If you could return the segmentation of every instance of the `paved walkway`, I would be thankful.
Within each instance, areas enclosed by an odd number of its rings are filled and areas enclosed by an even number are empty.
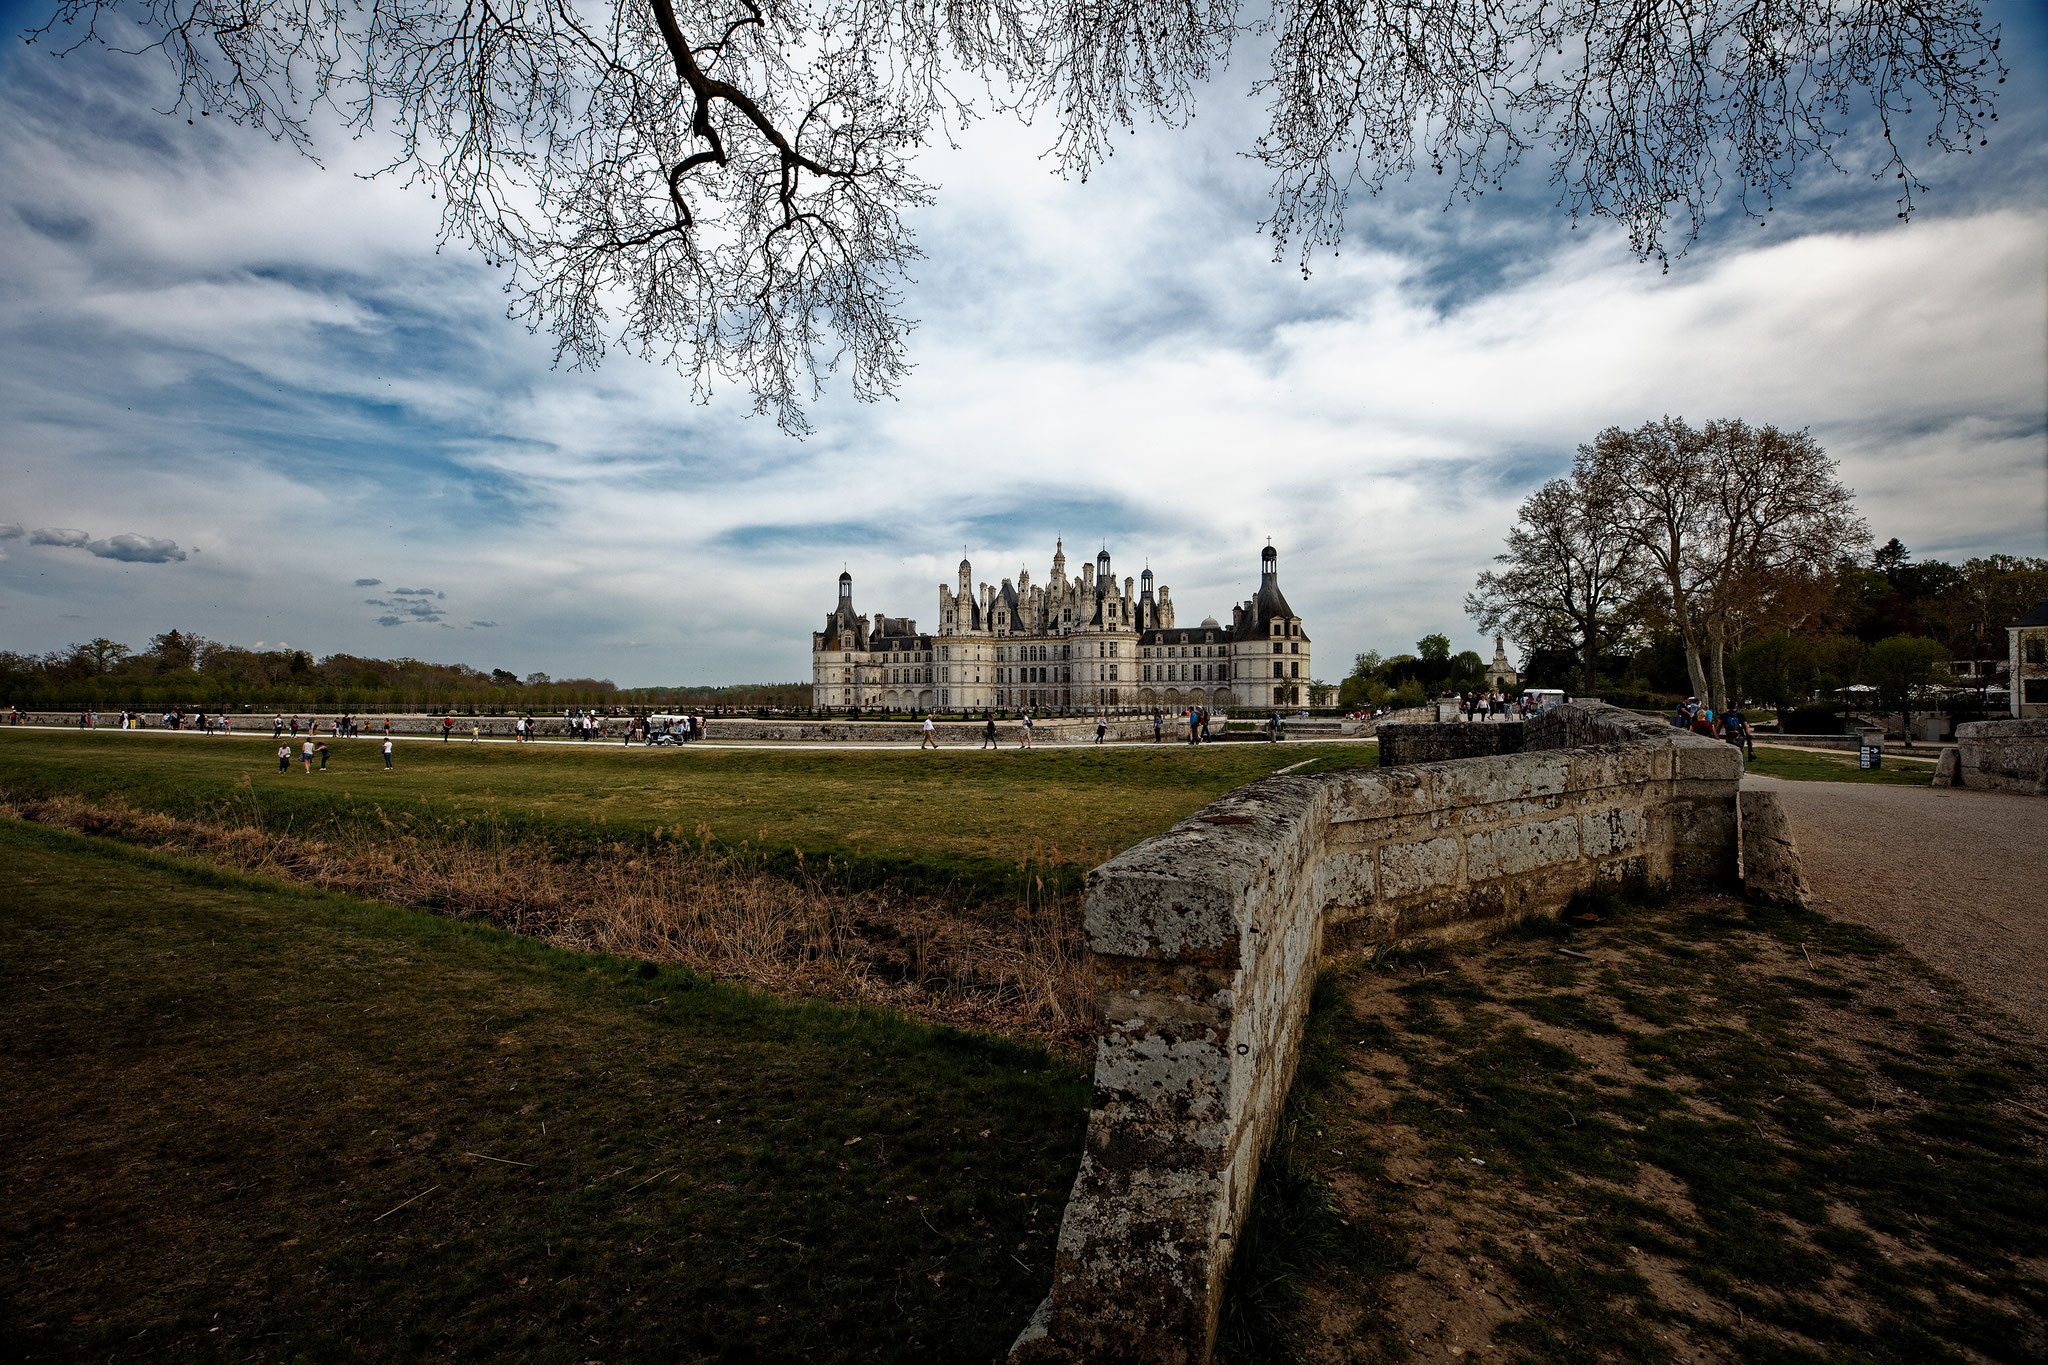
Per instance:
[[[2048,847],[2048,800],[1997,792],[1783,780],[1751,774],[1743,785],[1777,793],[1792,823],[1819,910],[1885,932],[1982,999],[2022,1021],[2042,1040],[2048,1040]]]

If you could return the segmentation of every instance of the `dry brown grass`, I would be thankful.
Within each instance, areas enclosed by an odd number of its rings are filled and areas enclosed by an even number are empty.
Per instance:
[[[751,869],[742,853],[723,851],[701,826],[690,839],[664,834],[654,850],[624,847],[572,861],[516,844],[473,846],[428,841],[387,820],[381,834],[322,839],[265,830],[259,814],[227,805],[206,819],[183,819],[133,808],[116,798],[32,797],[0,792],[0,816],[111,838],[244,871],[489,923],[561,947],[681,965],[710,977],[742,982],[784,996],[886,1005],[932,1021],[1045,1040],[1071,1052],[1082,1049],[1092,1034],[1094,980],[1083,947],[1080,904],[1022,868],[1026,893],[1011,903],[966,907],[879,891],[851,892]]]

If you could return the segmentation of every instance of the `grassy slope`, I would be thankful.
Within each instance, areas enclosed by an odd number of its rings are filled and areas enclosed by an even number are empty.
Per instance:
[[[1080,1150],[1087,1082],[1078,1069],[1031,1050],[835,1007],[794,1006],[434,917],[227,876],[101,842],[0,824],[0,910],[11,950],[0,961],[0,1142],[9,1154],[0,1211],[0,1356],[27,1361],[146,1353],[174,1359],[409,1359],[425,1356],[559,1360],[993,1358],[1047,1284],[1052,1235]]]
[[[96,797],[116,793],[136,805],[177,814],[252,797],[274,821],[374,820],[376,805],[439,821],[489,816],[516,832],[529,829],[551,841],[708,827],[717,840],[868,863],[876,876],[924,875],[975,881],[1005,873],[1038,848],[1048,861],[1086,867],[1148,837],[1239,785],[1308,759],[1314,768],[1376,762],[1377,747],[1228,744],[950,752],[626,749],[620,745],[474,745],[428,741],[399,744],[396,769],[385,772],[372,740],[336,742],[327,774],[279,773],[269,742],[123,733],[80,734],[0,728],[0,786],[36,795],[65,791]]]

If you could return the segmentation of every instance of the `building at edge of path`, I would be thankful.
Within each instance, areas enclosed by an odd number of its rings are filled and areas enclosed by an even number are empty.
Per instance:
[[[2008,687],[2010,715],[2016,719],[2048,718],[2048,598],[2044,598],[2008,627],[2009,647]]]
[[[1170,592],[1147,568],[1139,580],[1115,578],[1107,548],[1070,580],[1062,543],[1056,542],[1049,580],[1035,585],[1027,568],[998,586],[974,583],[969,559],[959,564],[957,588],[940,584],[937,632],[920,632],[915,619],[862,615],[853,608],[851,572],[840,574],[838,603],[813,639],[813,704],[822,710],[1125,710],[1298,706],[1307,703],[1311,640],[1279,588],[1276,549],[1264,547],[1258,590],[1232,609],[1229,626],[1209,617],[1197,626],[1177,627]]]

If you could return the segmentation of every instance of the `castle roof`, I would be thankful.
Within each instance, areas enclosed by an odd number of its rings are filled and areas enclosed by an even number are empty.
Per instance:
[[[1138,636],[1140,646],[1160,646],[1228,642],[1234,638],[1231,628],[1219,626],[1212,617],[1199,627],[1154,628],[1143,632]]]
[[[2023,628],[2048,626],[2048,597],[2044,597],[2029,611],[2011,624],[2011,628]]]

